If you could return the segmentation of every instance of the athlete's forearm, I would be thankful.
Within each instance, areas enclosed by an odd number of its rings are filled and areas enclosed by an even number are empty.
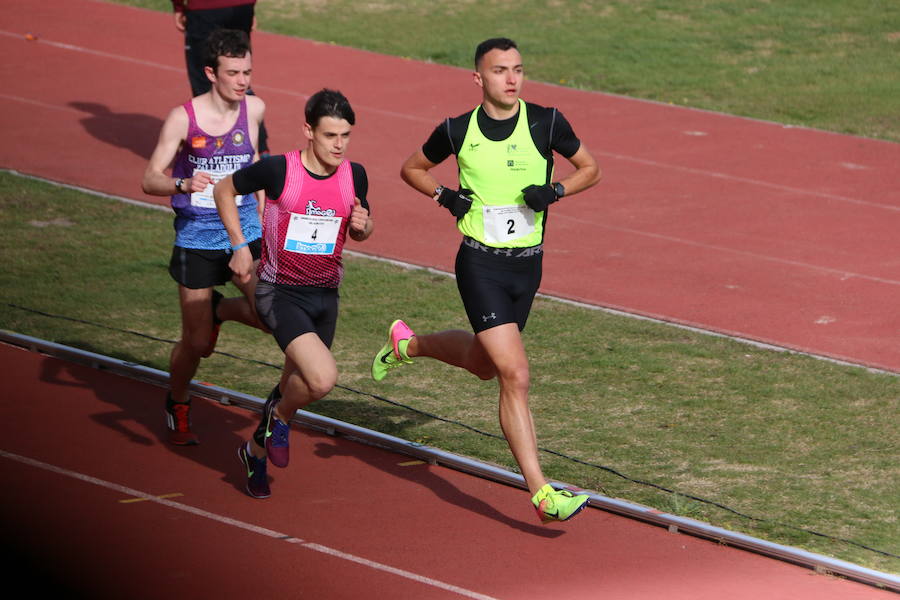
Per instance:
[[[429,172],[435,165],[426,159],[420,149],[407,159],[401,168],[401,177],[407,184],[421,193],[430,197],[434,196],[435,189],[438,187],[439,183],[435,177]]]
[[[144,173],[142,181],[142,190],[147,194],[159,196],[170,196],[182,192],[176,187],[177,179],[162,172],[149,169]]]
[[[218,213],[223,224],[228,234],[232,246],[236,246],[245,242],[236,203],[234,199],[237,193],[230,175],[217,182],[213,191],[213,195]]]
[[[565,195],[568,196],[585,190],[591,187],[600,181],[602,175],[598,165],[590,153],[583,146],[568,160],[575,166],[575,170],[564,178],[559,181],[565,189]]]
[[[165,172],[173,162],[180,145],[187,135],[188,122],[187,115],[183,108],[177,107],[171,111],[163,124],[157,144],[152,153],[145,169],[142,181],[142,188],[144,192],[153,195],[166,196],[181,192],[189,192],[188,188],[183,183],[181,191],[176,186],[177,179]]]

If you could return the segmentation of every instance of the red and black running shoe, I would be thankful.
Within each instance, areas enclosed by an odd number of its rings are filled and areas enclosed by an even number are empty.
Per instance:
[[[191,430],[190,413],[191,409],[191,405],[190,401],[183,403],[174,401],[169,392],[166,399],[166,418],[168,430],[168,441],[173,444],[178,445],[195,445],[199,444],[199,439]]]

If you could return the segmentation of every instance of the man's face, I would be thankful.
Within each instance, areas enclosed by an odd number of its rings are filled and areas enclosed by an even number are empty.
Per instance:
[[[484,101],[504,109],[510,109],[517,104],[524,79],[524,73],[521,55],[517,49],[513,48],[507,50],[493,49],[482,56],[475,74],[475,82],[482,88]]]
[[[251,56],[248,52],[243,58],[222,56],[218,57],[218,65],[214,73],[211,68],[206,67],[206,73],[217,93],[224,99],[230,101],[239,101],[243,99],[250,85],[252,66]]]
[[[330,171],[338,167],[343,160],[350,138],[352,126],[347,120],[326,116],[319,119],[317,125],[313,127],[307,123],[304,126],[304,132],[310,142],[309,146],[318,162]]]

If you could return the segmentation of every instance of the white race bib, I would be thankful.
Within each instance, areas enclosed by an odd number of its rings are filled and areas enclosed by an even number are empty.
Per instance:
[[[291,213],[288,229],[285,240],[284,250],[303,254],[330,255],[334,253],[341,224],[341,217],[306,215]]]
[[[194,175],[199,172],[203,172],[207,173],[211,176],[211,180],[204,190],[191,193],[191,205],[203,208],[216,208],[213,192],[214,185],[229,175],[235,172],[238,168],[234,168],[229,170],[211,171],[204,169],[194,169]],[[235,195],[235,201],[238,206],[242,206],[244,195]]]
[[[502,244],[529,235],[535,231],[535,211],[524,205],[494,206],[484,205],[483,210],[483,221],[485,242],[489,244]]]

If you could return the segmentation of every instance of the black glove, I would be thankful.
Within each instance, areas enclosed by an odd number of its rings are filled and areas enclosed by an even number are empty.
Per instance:
[[[546,210],[548,206],[558,200],[556,193],[552,186],[548,185],[530,185],[523,189],[524,201],[528,207],[537,212],[541,212]]]
[[[448,209],[457,219],[461,219],[471,208],[472,200],[470,196],[473,192],[467,189],[454,190],[449,188],[441,187],[437,200],[438,203]]]

